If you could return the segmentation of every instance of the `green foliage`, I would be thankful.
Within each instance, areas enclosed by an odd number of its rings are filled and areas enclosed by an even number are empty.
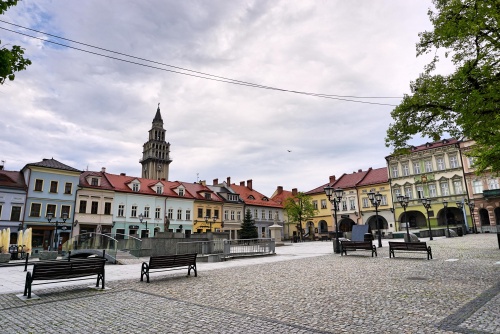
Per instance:
[[[243,239],[254,239],[258,238],[258,234],[254,219],[253,220],[252,215],[250,209],[247,209],[241,226],[240,233],[240,238]]]
[[[23,58],[24,49],[18,46],[14,45],[10,50],[3,46],[0,50],[0,84],[4,83],[6,79],[13,80],[15,79],[15,73],[26,69],[27,66],[31,65],[31,60]],[[8,8],[17,4],[18,0],[0,0],[0,14],[3,14]],[[1,46],[1,39],[0,44]]]
[[[420,40],[417,46],[417,57],[442,48],[446,50],[445,56],[450,57],[456,71],[448,75],[433,74],[439,59],[436,55],[425,68],[423,73],[410,84],[411,94],[405,95],[402,102],[391,113],[394,120],[387,131],[386,146],[393,146],[396,154],[404,151],[408,146],[407,141],[417,134],[437,140],[448,134],[459,139],[465,138],[475,140],[476,146],[467,154],[476,157],[476,166],[479,172],[489,169],[500,172],[500,13],[500,0],[433,0],[437,12],[429,10],[428,14],[434,27],[434,31],[419,33]]]
[[[307,220],[315,216],[317,212],[312,203],[311,197],[307,195],[300,191],[295,197],[289,197],[285,200],[284,205],[284,210],[288,217],[289,222],[294,222],[298,224],[298,227],[301,238],[303,237],[303,233],[302,222]]]

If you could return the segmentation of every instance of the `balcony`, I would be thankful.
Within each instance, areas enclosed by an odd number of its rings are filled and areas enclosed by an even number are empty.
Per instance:
[[[484,190],[483,193],[483,197],[485,198],[500,197],[500,189],[494,189],[492,190]]]

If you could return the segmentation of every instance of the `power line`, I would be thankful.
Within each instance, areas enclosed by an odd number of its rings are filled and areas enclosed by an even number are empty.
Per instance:
[[[52,41],[24,33],[1,27],[0,28],[1,29],[35,39],[83,52],[120,61],[149,68],[161,70],[169,72],[198,78],[215,81],[257,88],[272,90],[324,98],[349,102],[378,105],[391,106],[397,106],[392,104],[352,100],[347,98],[369,99],[380,98],[402,98],[400,97],[370,97],[348,96],[325,94],[305,92],[285,89],[257,84],[228,78],[183,68],[134,56],[94,46],[43,32],[4,21],[5,20],[0,20],[1,22],[53,37],[100,50],[139,60],[173,68],[184,71],[195,73],[195,74],[188,73],[172,70],[115,57],[87,50]]]

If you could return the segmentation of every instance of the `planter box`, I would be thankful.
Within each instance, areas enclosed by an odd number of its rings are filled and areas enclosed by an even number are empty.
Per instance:
[[[5,263],[9,262],[11,258],[11,254],[9,253],[3,254],[5,253],[0,253],[0,263]]]
[[[53,260],[57,259],[58,253],[57,251],[41,251],[38,253],[40,261],[41,260]]]

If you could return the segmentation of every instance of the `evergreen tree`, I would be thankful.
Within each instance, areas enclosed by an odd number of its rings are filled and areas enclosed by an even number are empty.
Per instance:
[[[240,238],[243,239],[254,239],[258,238],[257,227],[256,229],[254,218],[253,220],[252,215],[250,209],[247,209],[240,231]]]

